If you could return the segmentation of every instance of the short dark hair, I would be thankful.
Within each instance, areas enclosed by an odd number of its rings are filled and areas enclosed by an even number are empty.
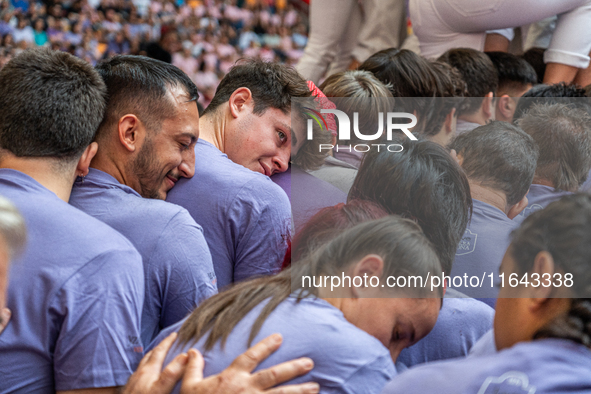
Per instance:
[[[449,64],[459,70],[463,79],[467,86],[467,92],[466,97],[483,98],[490,92],[496,93],[498,86],[498,77],[497,72],[492,62],[487,55],[480,51],[469,48],[457,48],[448,50],[438,60]],[[476,112],[479,107],[482,103],[482,100],[466,100],[464,107],[459,110],[460,114],[470,114]]]
[[[214,111],[221,105],[227,102],[235,91],[243,86],[251,91],[254,103],[254,114],[261,115],[269,108],[275,108],[287,113],[291,111],[291,98],[312,96],[305,80],[291,67],[277,63],[272,63],[254,59],[239,61],[223,78],[217,88],[214,97],[203,113],[205,115]]]
[[[521,57],[530,64],[534,69],[536,73],[537,77],[537,83],[542,84],[546,68],[546,65],[544,61],[544,55],[545,49],[540,47],[533,47],[526,51]]]
[[[538,149],[533,138],[517,127],[505,122],[495,121],[485,125],[478,127],[470,132],[459,135],[450,146],[463,158],[462,167],[469,179],[477,182],[486,187],[490,187],[503,192],[507,200],[507,204],[511,206],[516,204],[526,195],[534,177],[538,155]]]
[[[105,105],[105,86],[100,77],[87,62],[67,53],[41,48],[24,51],[5,65],[0,72],[0,146],[19,157],[48,157],[68,161],[76,160],[92,141],[102,118]]]
[[[348,201],[355,199],[368,200],[381,205],[389,213],[416,220],[421,227],[428,240],[434,245],[442,265],[443,271],[449,274],[455,257],[456,250],[469,221],[472,207],[469,184],[464,172],[446,149],[435,143],[427,140],[412,141],[406,138],[395,141],[403,146],[403,151],[398,153],[370,151],[366,153],[348,196]]]
[[[196,86],[185,73],[173,65],[154,59],[142,56],[123,55],[114,57],[97,65],[96,69],[103,79],[107,87],[108,99],[104,119],[99,129],[97,137],[99,138],[104,134],[104,130],[117,123],[121,117],[127,113],[136,114],[148,128],[156,131],[160,129],[162,120],[175,116],[175,110],[172,101],[165,99],[167,93],[171,88],[180,87],[185,91],[187,102],[196,101],[199,96]]]
[[[569,311],[558,316],[534,334],[534,339],[549,338],[564,338],[590,347],[591,337],[591,266],[589,257],[591,253],[591,196],[581,193],[562,197],[545,208],[529,215],[518,229],[511,234],[512,241],[509,251],[515,262],[515,273],[522,275],[532,271],[537,254],[544,250],[552,256],[555,271],[572,275],[571,298]]]
[[[528,85],[533,85],[537,84],[537,74],[533,67],[524,59],[509,53],[503,52],[485,52],[496,68],[499,80],[498,91],[498,95],[508,94],[509,96],[513,96],[527,88]]]
[[[543,84],[535,86],[524,94],[520,99],[517,104],[513,119],[513,123],[517,124],[518,120],[525,115],[530,108],[537,104],[568,104],[574,107],[581,108],[591,115],[591,104],[590,100],[586,98],[586,94],[585,90],[575,85],[562,83],[549,85]]]
[[[591,167],[591,117],[583,110],[571,107],[565,104],[537,104],[530,109],[524,117],[520,119],[519,124],[524,131],[533,137],[539,148],[540,153],[535,174],[537,178],[551,180],[555,188],[575,192],[586,179]]]

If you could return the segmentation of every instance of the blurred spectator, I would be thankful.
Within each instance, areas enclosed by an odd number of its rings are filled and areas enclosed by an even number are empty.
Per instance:
[[[69,52],[93,64],[117,54],[145,55],[175,64],[189,75],[204,93],[200,99],[201,104],[206,104],[215,91],[219,81],[239,58],[254,57],[270,61],[277,60],[294,65],[302,54],[307,41],[307,11],[296,10],[288,0],[58,0],[49,1],[0,0],[0,67],[22,50],[37,46],[48,46],[54,49]]]

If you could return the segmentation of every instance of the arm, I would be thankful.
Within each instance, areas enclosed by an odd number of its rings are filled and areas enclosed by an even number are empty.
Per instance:
[[[240,393],[245,394],[311,394],[319,392],[319,386],[315,383],[285,386],[274,389],[272,387],[306,373],[312,369],[313,365],[312,360],[304,358],[280,364],[252,375],[252,371],[281,345],[281,336],[275,334],[258,343],[236,358],[232,364],[218,375],[214,375],[204,379],[202,374],[204,365],[203,357],[196,350],[191,349],[188,354],[180,354],[162,370],[162,366],[167,353],[178,335],[174,332],[146,355],[124,389],[123,394],[138,394],[142,393],[167,394],[171,392],[179,379],[184,375],[181,387],[181,394],[199,394],[203,393],[230,394]]]

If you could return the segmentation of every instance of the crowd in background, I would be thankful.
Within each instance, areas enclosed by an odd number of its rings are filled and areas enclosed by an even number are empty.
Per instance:
[[[0,5],[0,68],[24,49],[40,46],[48,46],[55,50],[66,51],[86,60],[94,65],[99,61],[120,54],[144,55],[171,62],[190,76],[201,92],[201,104],[208,104],[220,80],[239,58],[246,57],[295,64],[302,54],[307,42],[307,18],[304,7],[295,7],[293,2],[282,0],[162,0],[62,0],[39,2],[20,0],[1,0]]]

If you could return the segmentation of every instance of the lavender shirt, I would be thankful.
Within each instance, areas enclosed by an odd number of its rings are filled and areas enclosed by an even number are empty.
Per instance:
[[[418,367],[402,373],[385,387],[382,394],[416,393],[427,394],[551,394],[582,394],[591,392],[591,349],[568,340],[552,339],[542,339],[528,342],[521,342],[510,348],[491,355],[440,362]]]
[[[552,202],[559,200],[562,196],[573,194],[570,192],[556,189],[552,187],[536,184],[532,184],[527,195],[528,201],[528,206],[518,215],[512,220],[519,224],[525,219],[525,218],[535,211],[543,209]]]
[[[96,169],[90,169],[89,173],[84,179],[78,178],[74,186],[70,200],[70,204],[109,225],[129,239],[142,256],[144,268],[145,298],[142,314],[142,342],[148,345],[162,329],[175,323],[187,316],[200,302],[217,293],[216,279],[210,253],[201,228],[191,217],[186,210],[176,205],[159,200],[142,198],[135,190],[118,182],[113,176]]]
[[[0,337],[0,393],[51,393],[59,391],[124,385],[141,358],[143,351],[140,335],[140,319],[144,296],[144,281],[141,257],[130,242],[112,228],[66,203],[32,178],[20,172],[8,169],[0,169],[0,194],[10,199],[24,216],[28,232],[27,248],[11,265],[9,278],[8,305],[12,312],[12,318]]]
[[[223,153],[212,144],[200,139],[195,146],[195,175],[190,179],[180,179],[168,195],[167,201],[177,204],[187,209],[196,222],[203,227],[205,237],[210,249],[217,278],[220,289],[234,282],[255,276],[276,274],[280,268],[286,251],[291,229],[291,216],[289,199],[283,190],[264,175],[250,170],[233,162]]]
[[[255,371],[301,357],[310,357],[314,362],[314,369],[307,374],[286,383],[293,384],[308,382],[319,382],[321,393],[334,393],[367,394],[378,393],[395,376],[396,372],[388,349],[381,344],[377,339],[356,327],[345,319],[341,311],[322,299],[314,298],[306,298],[297,303],[295,297],[289,297],[277,306],[265,321],[252,343],[253,344],[276,332],[282,334],[283,342],[280,348],[259,365]],[[231,332],[223,350],[218,342],[211,351],[204,351],[204,343],[207,336],[203,337],[193,346],[203,353],[205,361],[204,377],[219,373],[228,366],[236,357],[248,349],[248,339],[251,327],[266,303],[262,302],[246,315]],[[174,344],[172,350],[167,356],[165,365],[181,352],[189,350],[191,346],[186,345],[176,349]],[[158,340],[162,340],[169,331],[160,335]],[[179,393],[178,384],[173,393]],[[176,330],[181,329],[179,323]]]

